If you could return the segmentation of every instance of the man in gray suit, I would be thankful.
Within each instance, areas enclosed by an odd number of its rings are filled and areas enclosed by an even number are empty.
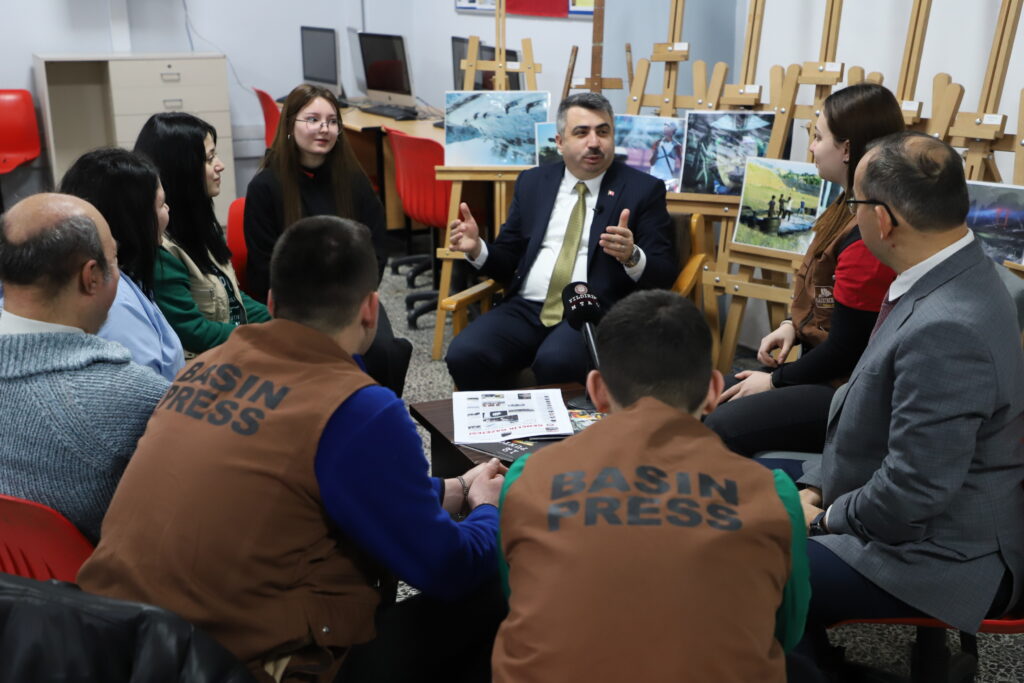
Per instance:
[[[801,493],[812,539],[809,545],[812,592],[807,636],[822,635],[825,626],[847,618],[930,616],[972,633],[987,615],[1000,615],[1017,602],[1024,579],[1024,453],[1020,444],[1024,426],[1024,362],[1014,303],[966,222],[968,199],[961,159],[949,145],[919,133],[899,133],[874,142],[857,167],[850,208],[857,215],[863,240],[875,255],[899,274],[890,288],[872,338],[846,386],[836,395],[821,463],[810,467],[799,483],[807,486]]]

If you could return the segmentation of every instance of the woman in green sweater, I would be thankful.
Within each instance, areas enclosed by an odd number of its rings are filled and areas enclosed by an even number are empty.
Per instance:
[[[173,208],[157,259],[154,289],[157,304],[180,339],[188,357],[201,353],[225,341],[233,329],[241,324],[268,321],[270,317],[265,306],[241,292],[231,262],[231,253],[226,244],[223,231],[214,214],[213,198],[219,194],[223,165],[216,154],[217,131],[203,120],[186,113],[160,113],[152,116],[143,126],[134,149],[152,160],[159,170],[168,205]]]

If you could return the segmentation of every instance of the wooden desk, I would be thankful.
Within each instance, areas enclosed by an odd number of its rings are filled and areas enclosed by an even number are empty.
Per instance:
[[[396,187],[394,163],[389,145],[385,143],[383,127],[395,129],[416,137],[430,138],[444,145],[444,129],[434,127],[433,120],[400,121],[367,113],[355,108],[350,108],[342,111],[342,124],[346,132],[346,138],[366,174],[377,179],[381,200],[385,208],[387,229],[401,229],[405,227],[405,215]]]
[[[474,450],[458,446],[453,443],[454,427],[452,400],[447,399],[417,403],[409,405],[410,415],[425,428],[431,436],[431,471],[433,476],[448,478],[463,474],[470,466],[488,461],[493,457]],[[580,384],[555,385],[561,389],[564,401],[580,395],[585,390]],[[549,386],[539,388],[553,388]]]

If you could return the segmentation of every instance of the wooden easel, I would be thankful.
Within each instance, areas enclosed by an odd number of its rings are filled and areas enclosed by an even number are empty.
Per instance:
[[[965,172],[969,180],[1001,182],[1001,177],[993,157],[994,143],[1003,137],[1007,117],[998,111],[1015,36],[1024,0],[1002,0],[996,27],[996,31],[976,112],[962,112],[956,115],[955,121],[949,132],[954,146],[967,148]],[[1022,131],[1018,128],[1018,139]],[[1016,158],[1020,162],[1020,153]]]
[[[731,370],[740,328],[749,299],[765,300],[772,326],[780,324],[792,299],[792,287],[789,280],[804,258],[799,255],[788,255],[783,252],[732,244],[732,238],[736,225],[738,211],[721,221],[717,256],[706,264],[703,277],[705,313],[713,330],[718,330],[717,294],[731,294],[731,299],[716,356],[716,365],[723,373]],[[824,100],[843,77],[843,65],[834,62],[843,0],[827,0],[818,61],[784,67],[775,64],[770,71],[770,102],[758,106],[751,103],[760,96],[760,87],[754,93],[749,86],[754,83],[765,3],[753,0],[748,15],[744,56],[739,84],[729,88],[726,106],[754,106],[760,110],[774,112],[776,118],[766,156],[780,158],[793,118],[812,120],[817,117]],[[796,105],[798,86],[810,83],[815,86],[814,104]],[[761,269],[761,277],[755,277],[755,269]]]
[[[680,63],[689,59],[689,44],[681,41],[685,0],[672,0],[670,9],[668,42],[655,44],[650,59],[639,59],[631,83],[626,113],[633,115],[640,113],[641,107],[657,107],[660,116],[675,116],[677,109],[716,109],[722,94],[728,69],[728,65],[721,61],[715,65],[709,82],[706,62],[698,61],[692,65],[694,95],[677,95],[677,88]],[[660,93],[645,94],[651,62],[660,62],[664,64],[663,86]]]
[[[704,301],[713,301],[717,294],[730,293],[732,297],[717,359],[719,369],[725,372],[731,368],[737,340],[748,298],[762,299],[766,301],[772,327],[779,326],[792,299],[792,287],[789,280],[802,261],[802,257],[792,257],[741,246],[738,254],[731,243],[736,221],[732,218],[723,222],[719,243],[719,257],[704,268]],[[826,9],[818,62],[807,62],[800,66],[792,65],[785,73],[780,65],[773,67],[770,74],[772,101],[758,109],[774,110],[785,126],[780,131],[784,136],[793,117],[810,121],[817,117],[832,87],[842,79],[843,65],[834,62],[842,7],[842,0],[829,0]],[[930,0],[915,0],[909,23],[898,96],[903,101],[912,99],[920,67],[920,57],[930,9]],[[919,103],[913,103],[913,120],[924,124],[929,132],[945,139],[963,93],[963,87],[952,83],[948,75],[942,74],[934,80],[933,117],[922,123]],[[748,18],[746,50],[756,50],[759,45],[764,6],[753,0]],[[795,105],[796,90],[800,84],[815,84],[815,98],[813,105]],[[756,55],[745,51],[741,83],[753,83],[756,69]],[[865,74],[861,67],[851,67],[848,77],[849,84],[865,81],[883,82],[880,73]],[[717,324],[717,307],[711,306],[705,310],[710,323]],[[752,93],[737,93],[738,85],[726,91],[731,95],[746,95],[748,103]],[[754,278],[754,268],[762,268],[762,278]],[[743,101],[729,101],[724,104],[748,104]],[[772,141],[782,145],[783,139],[776,139]]]
[[[504,222],[512,197],[513,186],[520,172],[527,170],[530,166],[486,167],[460,167],[440,166],[435,168],[437,180],[453,182],[443,246],[436,249],[436,255],[442,264],[438,290],[438,302],[432,351],[432,360],[441,359],[447,313],[440,305],[450,295],[452,275],[455,261],[464,260],[466,254],[448,249],[451,223],[460,217],[459,208],[462,198],[463,184],[468,181],[481,181],[494,183],[494,223],[496,232]],[[533,61],[532,43],[529,39],[522,40],[522,60],[516,64],[506,63],[506,21],[505,0],[497,0],[495,15],[496,31],[495,60],[478,60],[479,50],[479,37],[470,37],[466,59],[460,64],[464,70],[464,88],[469,90],[473,88],[477,70],[495,70],[494,90],[508,90],[507,71],[525,73],[527,90],[537,90],[536,74],[541,73],[541,65]]]
[[[591,76],[580,82],[572,85],[571,88],[578,89],[586,89],[592,92],[599,93],[607,89],[623,89],[623,82],[622,78],[608,78],[602,76],[604,37],[604,26],[605,0],[595,0],[593,15],[591,61]],[[565,81],[571,82],[575,63],[575,49]],[[563,94],[563,99],[568,95],[566,90]]]

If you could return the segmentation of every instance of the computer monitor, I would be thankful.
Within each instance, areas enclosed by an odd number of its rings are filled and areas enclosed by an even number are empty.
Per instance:
[[[366,95],[372,102],[409,107],[416,107],[416,101],[413,95],[403,38],[400,36],[360,32],[359,37],[360,48],[366,84]]]
[[[467,56],[469,39],[462,37],[452,37],[453,81],[455,90],[464,90],[464,76],[461,63]],[[473,90],[494,90],[494,72],[477,70],[474,82]],[[495,48],[481,43],[479,50],[479,60],[494,60],[496,55]],[[507,72],[510,90],[521,90],[521,74],[517,72]],[[506,49],[506,62],[518,62],[518,54],[516,50]]]
[[[339,63],[336,33],[334,29],[303,26],[300,29],[303,77],[304,81],[331,89],[336,95],[340,95]]]

